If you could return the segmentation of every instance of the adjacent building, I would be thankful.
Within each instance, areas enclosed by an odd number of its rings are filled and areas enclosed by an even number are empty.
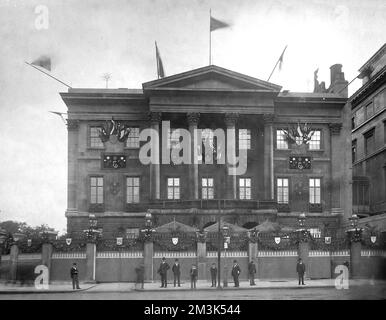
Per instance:
[[[280,86],[210,64],[205,67],[144,83],[141,89],[70,89],[61,95],[68,108],[68,202],[66,214],[69,233],[75,236],[88,227],[89,213],[95,214],[106,238],[125,233],[138,233],[143,226],[145,213],[151,213],[157,226],[175,220],[201,229],[216,221],[220,213],[227,222],[248,228],[268,220],[287,226],[295,226],[301,213],[306,213],[308,227],[315,236],[321,236],[327,226],[339,226],[343,216],[351,217],[351,136],[350,115],[344,112],[347,96],[346,81],[340,65],[331,66],[331,85],[329,89],[311,93],[296,93],[283,90]],[[233,166],[229,161],[221,162],[221,156],[227,160],[234,153],[239,156],[246,152],[246,171],[238,175],[231,175]],[[382,156],[384,166],[384,143],[381,151],[378,140],[385,134],[377,126],[374,130],[375,144],[366,146],[370,152],[366,158]],[[354,164],[362,165],[364,157],[358,137],[358,157]],[[195,140],[196,129],[202,129],[203,142]],[[356,122],[358,135],[367,124]],[[385,117],[381,110],[374,111],[372,117]],[[374,197],[375,203],[381,201],[381,188]],[[213,161],[205,155],[208,150],[213,151]],[[191,146],[190,152],[180,151],[183,146]],[[363,103],[355,100],[354,112]],[[191,138],[185,141],[184,134],[189,133]],[[375,88],[371,97],[381,91]],[[143,161],[151,156],[152,162]],[[153,142],[151,150],[145,149]],[[223,131],[225,140],[220,136]],[[383,196],[385,186],[383,179]]]
[[[353,205],[353,212],[362,218],[360,223],[363,225],[367,224],[378,227],[382,230],[386,230],[386,43],[359,69],[360,74],[358,78],[362,79],[362,85],[350,98],[347,106],[351,115],[352,145],[352,169],[353,183],[352,187]]]

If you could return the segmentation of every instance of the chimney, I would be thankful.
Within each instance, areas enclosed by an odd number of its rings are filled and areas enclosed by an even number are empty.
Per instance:
[[[345,80],[344,74],[342,71],[342,65],[340,64],[335,64],[330,67],[331,82],[329,87],[328,90],[329,93],[335,93],[340,95],[343,97],[347,98],[348,96],[348,87],[347,89],[348,82],[349,81]]]

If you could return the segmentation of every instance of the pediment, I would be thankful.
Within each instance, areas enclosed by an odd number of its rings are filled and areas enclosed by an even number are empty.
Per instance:
[[[279,92],[282,87],[268,82],[239,73],[213,65],[209,66],[182,73],[145,83],[143,85],[143,90],[188,90],[211,91],[244,91],[266,91]]]

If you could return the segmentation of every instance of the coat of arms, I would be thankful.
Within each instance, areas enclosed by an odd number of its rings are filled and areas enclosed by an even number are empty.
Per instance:
[[[370,239],[372,243],[375,243],[377,239],[377,237],[375,236],[371,236]]]
[[[123,244],[123,238],[121,237],[117,237],[116,240],[116,244],[120,246],[121,245]]]
[[[275,237],[274,240],[276,244],[279,244],[281,242],[281,238],[279,237]]]
[[[331,244],[331,237],[327,236],[325,238],[325,244]]]
[[[66,243],[68,246],[71,245],[72,241],[72,238],[66,238]]]
[[[27,242],[28,247],[31,247],[32,243],[32,239],[28,239]]]
[[[179,240],[179,238],[177,237],[172,237],[172,241],[173,245],[177,245]]]

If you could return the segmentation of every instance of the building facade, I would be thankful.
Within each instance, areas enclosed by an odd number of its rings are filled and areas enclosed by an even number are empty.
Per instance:
[[[362,224],[373,223],[386,231],[386,43],[359,69],[360,74],[358,78],[362,79],[362,87],[357,90],[349,99],[348,108],[351,114],[352,137],[353,203],[353,212],[363,219],[360,220]]]
[[[212,65],[145,83],[141,89],[70,89],[61,95],[68,108],[68,205],[66,213],[69,234],[76,236],[88,227],[89,213],[95,214],[106,238],[125,233],[138,233],[143,226],[145,213],[152,213],[155,225],[162,225],[174,220],[200,229],[216,221],[219,214],[230,223],[249,228],[268,220],[295,227],[300,213],[307,215],[307,225],[314,234],[322,233],[326,225],[339,227],[342,217],[351,215],[351,191],[350,116],[343,111],[347,100],[346,82],[340,64],[331,68],[331,85],[328,92],[298,93],[282,91],[280,86]],[[234,176],[233,155],[239,156],[239,167],[245,153],[245,170]],[[202,142],[195,134],[198,128],[202,130]],[[213,160],[207,154],[213,154]]]

